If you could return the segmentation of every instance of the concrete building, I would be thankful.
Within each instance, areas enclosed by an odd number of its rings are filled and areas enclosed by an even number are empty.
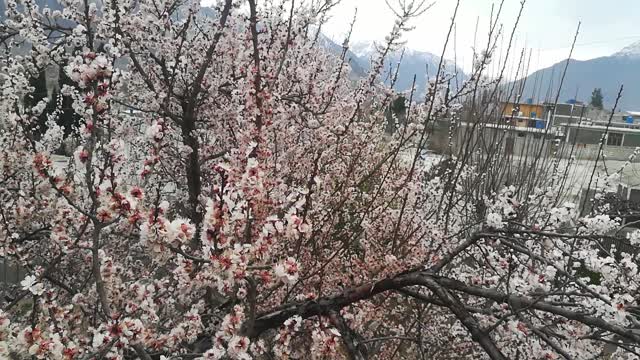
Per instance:
[[[546,127],[545,108],[543,104],[534,104],[531,102],[524,103],[508,102],[502,103],[503,112],[502,117],[505,123],[516,127],[520,127],[544,129]]]
[[[580,159],[593,160],[598,156],[601,142],[603,154],[610,160],[626,160],[632,154],[636,147],[640,147],[640,112],[623,112],[612,115],[607,111],[587,108],[583,113],[587,115],[580,118],[558,118],[554,124],[554,128],[563,135],[565,152]]]
[[[604,157],[610,160],[627,160],[634,151],[636,147],[640,146],[640,128],[609,127],[598,125],[567,124],[562,127],[565,134],[564,138],[563,153],[563,157],[574,157],[578,159],[589,160],[595,160],[598,156],[602,142],[602,150]]]
[[[631,124],[640,124],[640,111],[625,111],[623,112],[615,113],[612,119],[612,122],[617,122]]]
[[[512,124],[474,123],[463,122],[456,124],[454,128],[450,128],[451,122],[439,121],[433,124],[427,146],[430,151],[439,154],[454,154],[462,148],[467,142],[471,141],[477,144],[484,144],[489,147],[493,144],[499,144],[500,150],[508,155],[521,156],[534,153],[546,154],[551,150],[553,141],[556,137],[555,130],[525,126],[517,126]]]
[[[544,103],[544,116],[551,120],[552,125],[555,125],[569,123],[577,123],[581,121],[591,121],[593,114],[588,106],[580,103],[560,103],[556,104],[550,103]]]

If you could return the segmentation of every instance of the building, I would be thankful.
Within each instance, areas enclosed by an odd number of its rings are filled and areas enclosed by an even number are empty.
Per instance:
[[[555,136],[551,129],[517,126],[510,124],[478,123],[460,122],[450,129],[451,123],[447,121],[438,121],[433,124],[427,146],[428,150],[440,154],[455,153],[464,147],[469,142],[476,143],[491,144],[500,148],[498,151],[508,155],[521,156],[527,156],[531,154],[549,154]]]
[[[543,105],[539,104],[535,104],[531,101],[525,103],[511,102],[506,102],[502,104],[503,111],[502,113],[502,117],[506,124],[512,125],[516,127],[521,127],[543,129],[546,127],[546,121],[544,117],[545,109]]]
[[[592,121],[595,115],[599,118],[600,114],[595,113],[595,109],[591,108],[584,104],[579,102],[563,103],[556,104],[547,102],[539,104],[535,104],[531,98],[526,103],[508,102],[503,103],[503,118],[507,124],[513,125],[517,127],[527,127],[543,129],[546,128],[548,123],[555,127],[559,124],[576,123],[588,121]]]
[[[544,105],[546,118],[550,119],[552,126],[557,126],[563,124],[581,123],[592,121],[595,117],[599,117],[597,110],[579,102],[563,103],[554,104],[554,103],[545,102]]]
[[[626,161],[640,144],[640,111],[629,111],[617,113],[612,116],[610,111],[594,108],[579,102],[555,104],[547,102],[536,104],[530,99],[524,103],[512,101],[503,102],[498,105],[499,118],[488,122],[460,122],[452,129],[449,121],[433,124],[433,133],[429,143],[430,150],[441,153],[451,151],[452,143],[459,145],[469,140],[470,131],[478,133],[472,135],[484,143],[504,142],[504,152],[512,155],[525,154],[533,148],[544,149],[538,153],[553,153],[560,157],[582,160],[595,160],[602,155],[609,160]],[[555,146],[548,146],[551,142]]]
[[[627,160],[634,151],[636,147],[640,147],[640,123],[630,123],[612,120],[610,124],[608,120],[586,121],[575,123],[571,122],[560,124],[556,124],[556,129],[564,135],[565,151],[569,152],[579,159],[592,160],[597,158],[602,142],[602,150],[606,158],[612,160]]]
[[[626,111],[624,112],[615,113],[612,119],[612,122],[617,122],[629,124],[640,124],[640,111]]]

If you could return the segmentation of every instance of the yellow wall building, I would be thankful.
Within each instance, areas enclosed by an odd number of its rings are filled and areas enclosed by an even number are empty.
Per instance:
[[[503,116],[506,118],[513,118],[513,125],[519,127],[533,127],[531,121],[543,119],[544,113],[544,105],[535,104],[519,103],[508,102],[503,104]]]

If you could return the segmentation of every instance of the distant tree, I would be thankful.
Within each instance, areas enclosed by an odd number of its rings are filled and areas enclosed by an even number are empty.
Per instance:
[[[603,97],[601,88],[595,88],[592,93],[591,98],[590,105],[595,108],[600,109],[604,108],[603,107]]]

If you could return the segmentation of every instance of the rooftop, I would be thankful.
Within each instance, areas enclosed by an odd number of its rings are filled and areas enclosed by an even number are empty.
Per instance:
[[[598,130],[607,130],[619,132],[630,133],[640,133],[640,124],[632,124],[616,123],[615,126],[606,126],[606,121],[604,125],[597,125],[603,122],[597,122],[597,124],[586,123],[568,124],[561,124],[556,126],[585,129]]]

